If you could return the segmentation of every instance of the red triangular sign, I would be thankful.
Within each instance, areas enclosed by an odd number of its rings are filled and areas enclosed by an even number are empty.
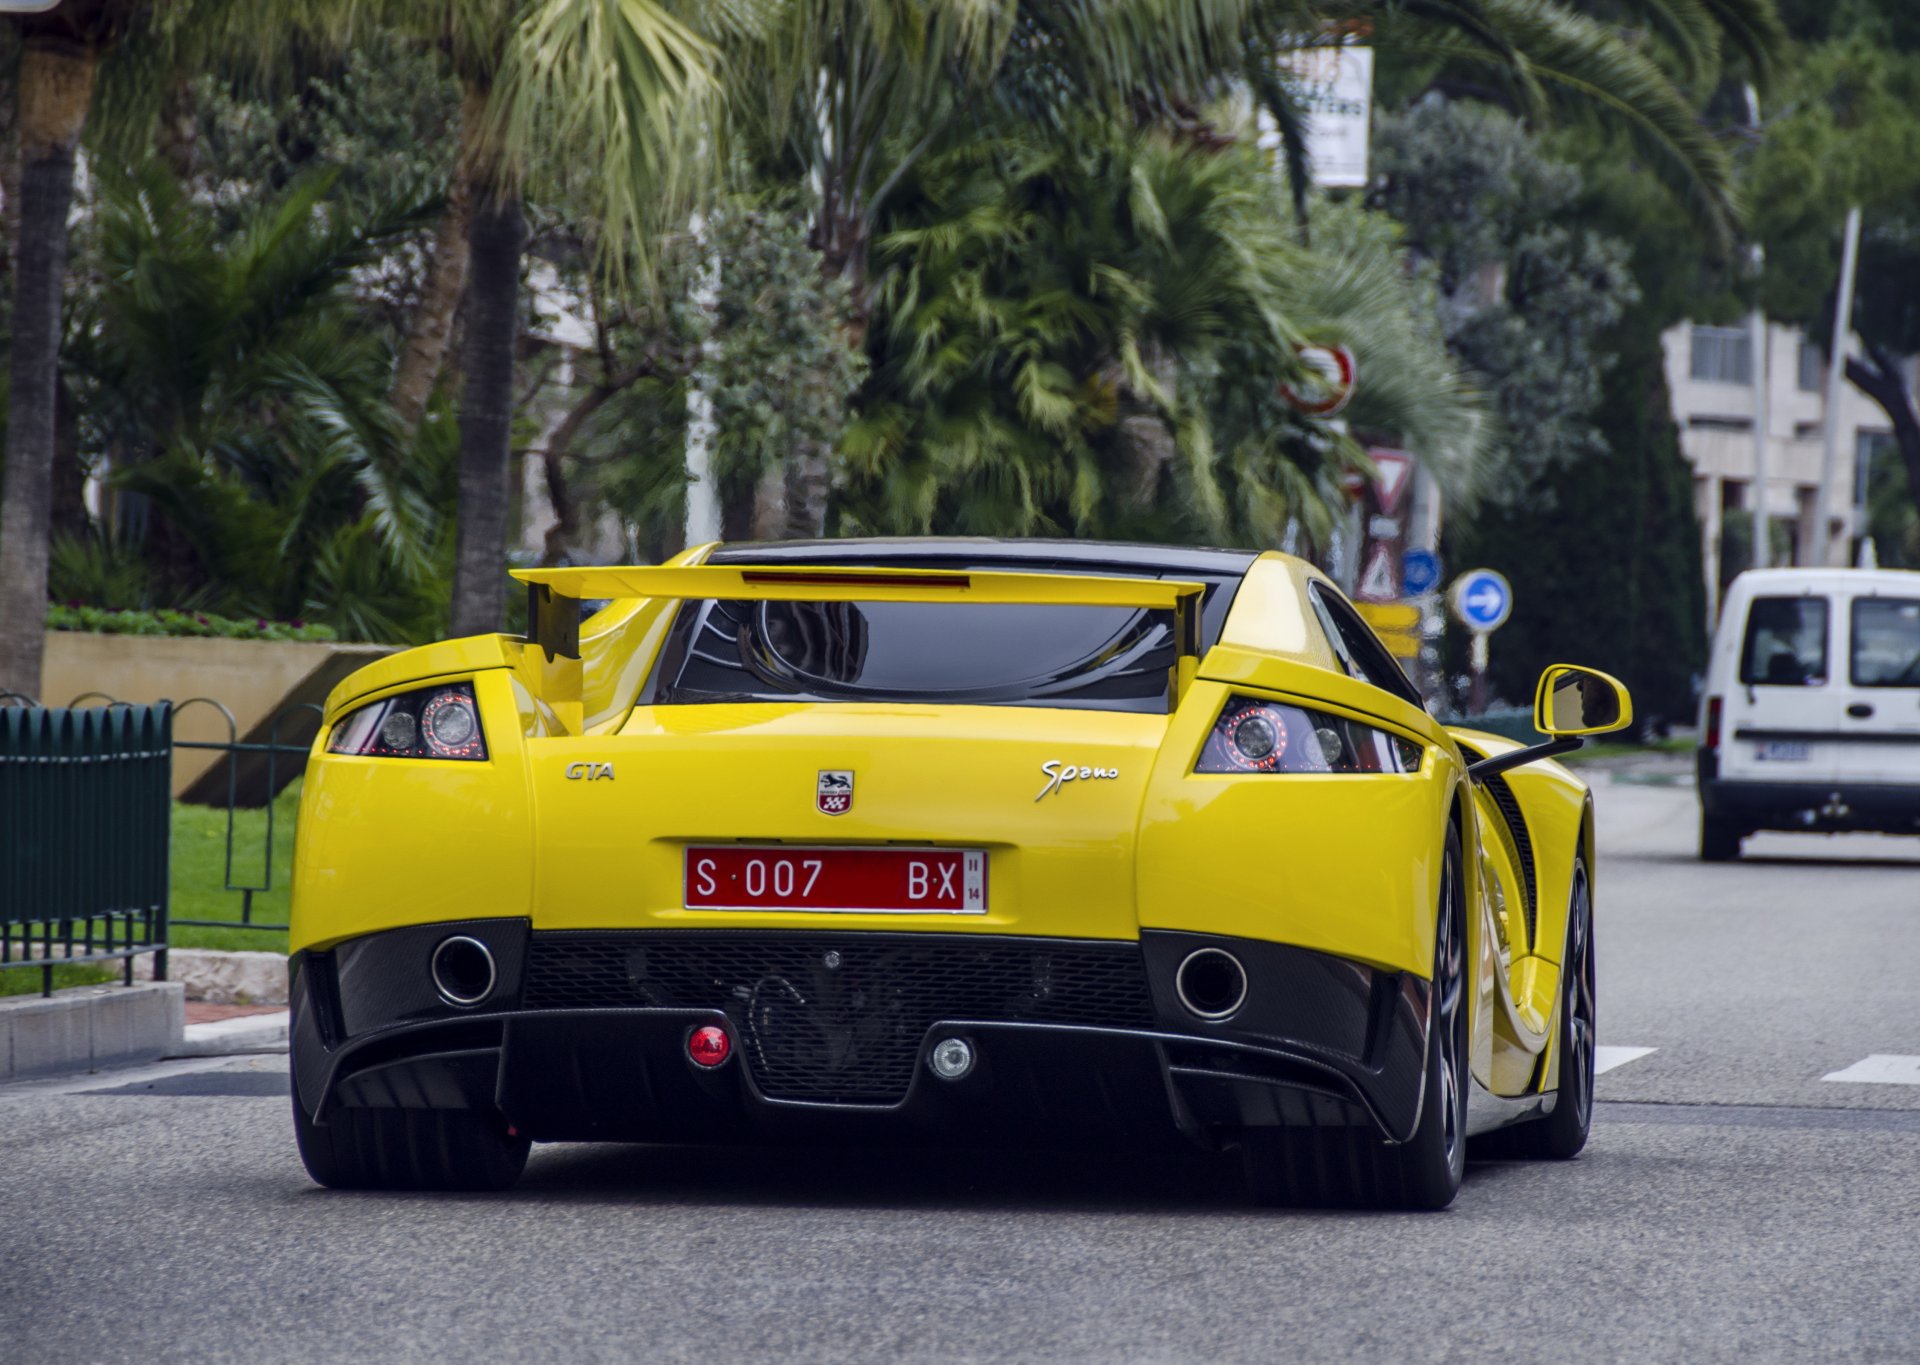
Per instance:
[[[1402,451],[1375,449],[1368,451],[1377,469],[1373,484],[1381,512],[1389,514],[1394,513],[1409,483],[1413,465],[1413,457]]]
[[[1360,600],[1371,602],[1393,602],[1399,598],[1399,586],[1394,573],[1394,556],[1388,543],[1380,542],[1373,546],[1354,595]]]

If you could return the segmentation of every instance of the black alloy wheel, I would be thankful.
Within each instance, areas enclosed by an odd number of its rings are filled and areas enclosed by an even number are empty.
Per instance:
[[[517,1181],[528,1159],[530,1142],[509,1132],[505,1119],[495,1112],[471,1110],[383,1109],[333,1108],[325,1125],[310,1120],[299,1096],[295,1080],[292,1106],[296,1143],[303,1163],[314,1182],[338,1190],[494,1191],[506,1189]]]
[[[1465,1130],[1469,1053],[1466,922],[1460,837],[1456,829],[1448,834],[1438,900],[1424,1090],[1420,1117],[1409,1140],[1396,1146],[1383,1142],[1369,1126],[1254,1129],[1243,1134],[1243,1157],[1250,1191],[1259,1203],[1297,1207],[1353,1206],[1435,1211],[1451,1204],[1463,1181],[1467,1143]]]
[[[1576,858],[1569,901],[1566,941],[1562,961],[1559,1021],[1554,1044],[1558,1055],[1558,1083],[1552,1113],[1476,1139],[1476,1156],[1563,1160],[1576,1156],[1584,1147],[1589,1137],[1594,1105],[1597,1020],[1592,895],[1584,859]]]

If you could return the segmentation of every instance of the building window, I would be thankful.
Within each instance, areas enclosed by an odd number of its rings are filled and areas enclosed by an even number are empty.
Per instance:
[[[1750,332],[1741,328],[1713,327],[1695,325],[1692,330],[1690,375],[1693,379],[1727,383],[1750,384],[1752,380],[1752,349]]]
[[[1803,339],[1799,344],[1798,361],[1798,388],[1805,392],[1818,392],[1823,388],[1825,377],[1825,357],[1820,348]]]

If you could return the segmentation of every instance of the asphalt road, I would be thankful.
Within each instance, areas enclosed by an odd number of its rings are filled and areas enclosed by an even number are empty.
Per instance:
[[[1246,1206],[1230,1163],[944,1155],[724,1153],[574,1146],[538,1149],[520,1186],[504,1197],[333,1195],[306,1182],[288,1132],[283,1058],[187,1064],[0,1090],[0,1357],[10,1360],[725,1359],[1239,1360],[1554,1355],[1617,1359],[1920,1358],[1920,1085],[1823,1080],[1871,1057],[1920,1057],[1920,841],[1760,837],[1736,866],[1695,864],[1691,789],[1617,774],[1601,779],[1598,896],[1602,1044],[1645,1052],[1605,1073],[1593,1143],[1571,1164],[1474,1163],[1457,1204],[1439,1216],[1266,1212]]]

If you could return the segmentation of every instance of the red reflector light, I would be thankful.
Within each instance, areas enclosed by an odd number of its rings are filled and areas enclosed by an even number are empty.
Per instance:
[[[1708,699],[1707,706],[1704,747],[1708,751],[1716,751],[1720,743],[1723,709],[1723,698],[1715,696]]]
[[[694,1029],[687,1042],[688,1055],[695,1064],[708,1068],[718,1067],[727,1060],[731,1051],[731,1041],[727,1032],[719,1026],[707,1025]]]

